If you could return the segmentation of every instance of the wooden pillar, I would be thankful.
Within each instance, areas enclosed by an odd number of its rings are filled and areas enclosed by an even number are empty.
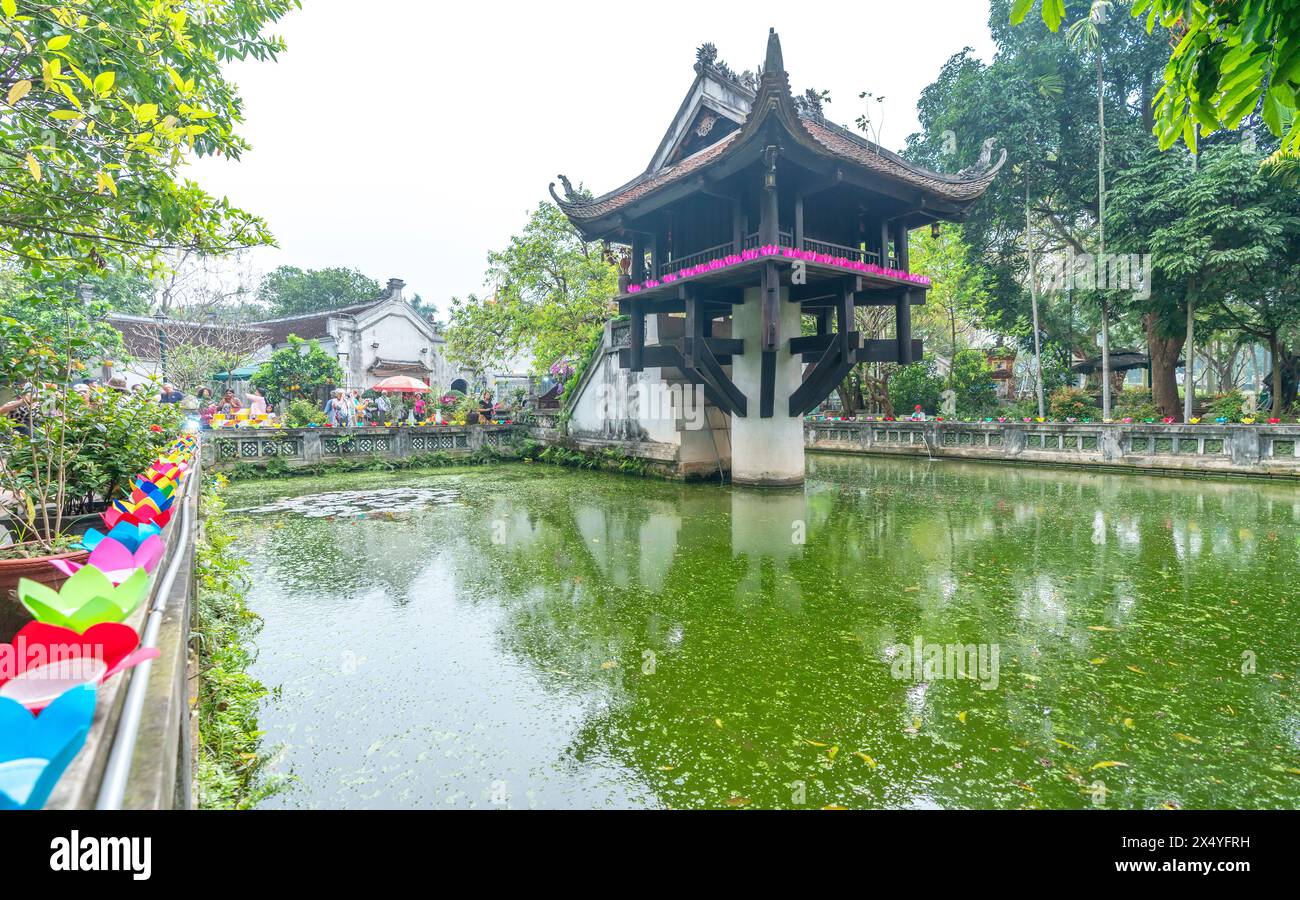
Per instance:
[[[856,279],[846,277],[843,281],[836,309],[838,325],[838,340],[840,344],[841,358],[847,360],[856,349],[856,333],[854,317]]]
[[[804,235],[804,198],[802,194],[796,195],[794,211],[794,230],[793,235],[794,247],[797,249],[803,249]]]
[[[896,330],[898,362],[903,366],[914,362],[912,354],[912,332],[910,312],[911,290],[902,290],[896,303]]]
[[[632,282],[638,284],[644,282],[646,278],[645,267],[645,239],[642,233],[633,233],[631,247],[631,264],[630,275]]]
[[[895,244],[899,270],[903,272],[909,272],[909,231],[904,222],[898,221],[895,225]]]
[[[644,367],[645,329],[645,319],[644,312],[637,300],[633,299],[629,303],[630,329],[630,371],[637,372],[643,371]]]
[[[880,256],[879,263],[884,269],[889,267],[888,263],[890,244],[890,230],[889,223],[882,220],[880,224],[880,243],[879,250]]]
[[[657,227],[652,239],[651,252],[652,275],[657,278],[662,273],[664,265],[667,261],[665,257],[665,234],[664,229]]]

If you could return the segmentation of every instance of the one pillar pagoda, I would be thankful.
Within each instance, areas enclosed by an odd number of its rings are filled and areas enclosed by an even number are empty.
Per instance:
[[[588,240],[604,240],[630,247],[630,269],[620,283],[619,309],[631,318],[630,346],[621,352],[621,366],[638,372],[649,366],[675,369],[703,389],[708,401],[730,416],[733,482],[766,485],[799,484],[804,480],[803,417],[822,402],[858,362],[909,362],[921,358],[922,349],[911,333],[911,305],[924,303],[929,280],[909,272],[908,235],[913,229],[961,219],[988,188],[1007,155],[992,164],[990,144],[980,166],[953,176],[928,171],[835,124],[793,99],[776,31],[769,34],[764,67],[756,82],[744,83],[706,58],[696,65],[697,78],[646,171],[620,188],[596,198],[576,194],[563,176],[565,196],[550,192],[579,232]],[[856,306],[887,306],[895,312],[893,338],[865,340],[854,325]],[[647,343],[646,316],[667,314],[684,316],[679,338]],[[816,322],[815,334],[803,335],[802,316]]]

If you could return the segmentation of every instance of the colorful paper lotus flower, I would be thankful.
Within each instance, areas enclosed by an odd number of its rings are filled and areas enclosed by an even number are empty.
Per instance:
[[[162,557],[165,548],[161,538],[156,534],[142,541],[134,552],[113,538],[105,538],[93,549],[85,563],[74,562],[69,559],[50,559],[51,565],[70,576],[85,566],[92,566],[98,569],[115,585],[119,585],[139,569],[152,572]]]
[[[171,509],[159,511],[156,506],[146,502],[137,505],[115,500],[101,515],[106,525],[111,528],[122,522],[135,525],[148,524],[154,524],[161,528],[166,526],[171,520]]]
[[[90,627],[83,635],[69,629],[40,622],[30,622],[21,629],[10,644],[0,644],[0,697],[19,702],[33,712],[39,712],[68,690],[76,686],[101,684],[112,676],[160,655],[158,648],[139,648],[140,637],[132,627],[118,623],[103,623]]]
[[[105,534],[93,528],[87,530],[81,541],[81,545],[84,549],[93,551],[104,538],[111,538],[124,546],[133,553],[138,550],[142,542],[150,537],[161,533],[161,529],[155,524],[149,523],[137,525],[124,522],[120,522]]]
[[[37,621],[60,626],[82,633],[92,626],[105,622],[121,622],[133,611],[147,592],[149,577],[144,569],[138,569],[116,587],[105,574],[95,567],[87,566],[77,571],[57,591],[45,585],[26,579],[20,579],[17,592],[21,603]]]
[[[82,747],[94,717],[96,694],[94,685],[77,686],[58,697],[36,716],[19,702],[0,697],[0,809],[41,809],[64,771]]]

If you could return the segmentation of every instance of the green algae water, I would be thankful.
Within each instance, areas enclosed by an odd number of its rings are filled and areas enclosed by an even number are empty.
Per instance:
[[[281,690],[262,710],[261,724],[293,786],[264,805],[312,808],[865,808],[1300,807],[1300,490],[1268,483],[1199,481],[942,462],[816,456],[804,490],[778,491],[672,483],[520,463],[426,474],[358,475],[235,484],[228,492],[253,584],[249,604],[265,618],[254,675]]]

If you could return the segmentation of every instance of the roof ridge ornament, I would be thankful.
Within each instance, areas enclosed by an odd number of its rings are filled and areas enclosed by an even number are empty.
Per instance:
[[[774,28],[770,27],[763,73],[764,78],[771,76],[785,75],[780,39]]]
[[[991,136],[982,142],[980,156],[975,165],[961,169],[956,174],[956,178],[969,179],[976,179],[988,177],[1000,170],[1005,163],[1008,155],[1007,150],[1003,148],[998,162],[994,164],[992,158],[993,150],[997,139]]]

